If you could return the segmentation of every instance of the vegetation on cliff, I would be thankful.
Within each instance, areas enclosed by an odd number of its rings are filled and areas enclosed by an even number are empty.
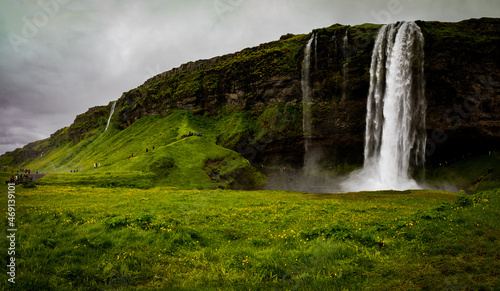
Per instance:
[[[336,24],[329,27],[315,30],[307,35],[285,35],[279,40],[220,57],[188,63],[152,78],[140,86],[125,93],[117,101],[110,129],[104,132],[111,105],[95,107],[77,117],[72,125],[55,132],[50,138],[30,144],[0,157],[0,165],[35,168],[47,171],[67,171],[77,168],[92,170],[94,161],[101,161],[102,165],[114,164],[118,168],[149,173],[159,162],[153,159],[138,159],[126,162],[119,160],[130,153],[143,151],[154,143],[166,151],[169,144],[179,140],[186,133],[182,124],[188,116],[194,130],[205,132],[198,146],[203,149],[205,141],[222,153],[227,149],[251,162],[264,163],[286,163],[301,167],[303,152],[301,72],[304,48],[311,35],[315,35],[311,70],[313,141],[312,145],[325,154],[322,163],[325,169],[344,165],[361,164],[371,52],[380,25],[367,24],[350,27]],[[480,19],[453,23],[417,21],[425,36],[425,61],[428,139],[430,144],[427,160],[432,164],[443,158],[452,159],[466,153],[498,149],[500,133],[498,95],[499,57],[496,53],[500,41],[498,19]],[[191,141],[184,141],[168,148],[168,152],[180,147],[192,148]],[[213,162],[213,158],[205,157],[219,166],[228,162]],[[133,124],[142,134],[134,134]],[[160,138],[159,131],[166,132],[165,138]]]
[[[72,141],[68,141],[59,147],[53,149],[42,156],[27,160],[20,167],[35,169],[46,172],[53,172],[39,182],[60,185],[91,185],[104,187],[123,186],[146,188],[156,185],[166,185],[185,188],[215,188],[219,187],[246,188],[261,185],[266,179],[251,166],[249,162],[236,152],[217,145],[216,141],[222,136],[230,136],[231,133],[218,130],[227,129],[215,119],[195,116],[188,112],[179,110],[172,110],[166,118],[160,115],[142,118],[123,131],[111,126],[108,130],[91,136],[74,145]]]
[[[20,240],[16,242],[17,287],[25,290],[176,289],[269,289],[314,290],[345,289],[463,289],[482,290],[499,288],[500,246],[500,155],[495,149],[499,138],[498,67],[499,19],[481,19],[458,23],[418,22],[426,38],[426,68],[428,107],[428,138],[442,149],[430,154],[425,176],[431,186],[464,189],[457,194],[435,190],[382,191],[339,194],[316,194],[280,191],[240,191],[219,189],[257,188],[265,184],[268,173],[280,175],[285,181],[291,181],[300,170],[303,157],[302,109],[300,80],[304,46],[314,33],[311,80],[313,104],[313,145],[324,152],[319,164],[332,176],[352,171],[361,161],[371,51],[379,25],[368,24],[352,27],[337,25],[315,30],[309,35],[285,35],[280,40],[221,57],[189,63],[154,77],[138,87],[123,94],[118,101],[109,128],[105,129],[111,105],[95,107],[77,117],[72,125],[55,132],[50,138],[35,142],[0,157],[0,178],[7,180],[15,169],[24,168],[50,173],[34,183],[16,187],[16,220]],[[477,105],[465,112],[455,112],[469,96],[476,96]],[[0,210],[8,213],[7,195],[2,195]],[[2,236],[0,243],[7,246],[9,238]],[[1,278],[5,283],[8,275],[4,272]]]

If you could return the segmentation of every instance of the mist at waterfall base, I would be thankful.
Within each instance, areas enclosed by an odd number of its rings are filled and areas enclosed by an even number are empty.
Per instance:
[[[310,148],[311,124],[309,76],[311,44],[317,35],[312,35],[305,49],[302,76],[304,115],[303,125],[305,141],[304,167],[299,170],[284,170],[270,178],[269,188],[320,193],[331,193],[388,190],[402,190],[428,188],[418,183],[412,178],[410,173],[422,169],[425,161],[425,146],[426,142],[425,119],[426,104],[424,90],[424,39],[419,27],[413,22],[400,22],[395,24],[384,25],[380,28],[373,50],[370,71],[370,86],[367,101],[367,109],[363,168],[356,170],[345,176],[334,175],[331,171],[324,170],[319,164],[323,157],[322,151]]]

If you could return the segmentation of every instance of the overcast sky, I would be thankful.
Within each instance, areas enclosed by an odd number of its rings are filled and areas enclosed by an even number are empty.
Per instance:
[[[308,33],[315,28],[326,27],[336,23],[353,25],[365,23],[388,23],[400,20],[425,20],[458,21],[471,18],[488,17],[500,17],[500,1],[496,0],[320,0],[168,0],[147,1],[103,0],[86,1],[73,0],[0,0],[0,155],[30,142],[45,138],[57,130],[71,124],[77,115],[96,105],[104,105],[119,98],[123,93],[140,85],[148,78],[187,62],[226,54],[274,40],[287,33]]]

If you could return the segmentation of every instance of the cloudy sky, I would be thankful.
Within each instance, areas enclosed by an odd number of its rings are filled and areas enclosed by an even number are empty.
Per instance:
[[[235,52],[247,47],[274,40],[287,33],[309,33],[312,29],[329,26],[336,23],[353,25],[365,23],[388,23],[400,20],[425,20],[458,21],[469,18],[488,17],[500,17],[500,1],[494,0],[310,0],[158,0],[151,1],[102,0],[0,0],[0,154],[21,147],[30,142],[48,137],[53,132],[71,124],[77,115],[96,105],[104,105],[119,98],[122,93],[140,85],[148,78],[187,62]]]

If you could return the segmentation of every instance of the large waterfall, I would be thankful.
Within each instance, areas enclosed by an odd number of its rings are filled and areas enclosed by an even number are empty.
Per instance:
[[[111,118],[113,114],[115,109],[116,101],[115,101],[112,106],[111,109],[110,115],[107,122],[107,127],[106,125],[105,132],[108,128],[111,120]]]
[[[379,31],[373,50],[370,72],[370,86],[368,95],[367,106],[364,158],[364,168],[360,171],[351,175],[350,180],[343,183],[343,187],[350,191],[391,189],[398,190],[419,188],[416,182],[408,174],[416,167],[423,165],[425,158],[425,146],[426,142],[425,121],[426,102],[424,94],[423,49],[424,39],[419,27],[413,22],[403,22],[395,24],[385,25]]]

